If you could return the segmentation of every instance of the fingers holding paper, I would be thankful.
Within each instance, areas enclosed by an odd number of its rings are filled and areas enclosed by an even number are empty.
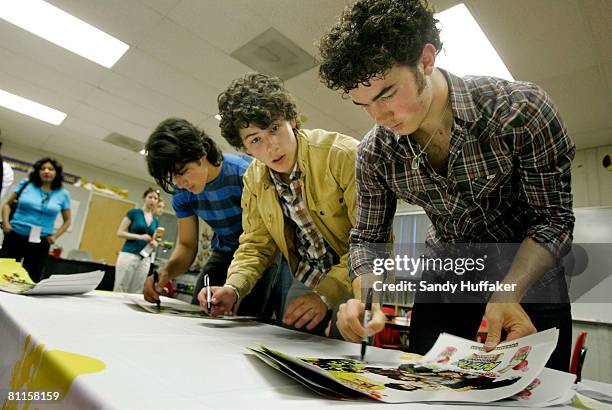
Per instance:
[[[487,338],[484,346],[487,351],[491,350],[501,342],[501,336],[502,330],[506,332],[506,341],[514,340],[537,332],[535,327],[526,313],[519,303],[501,303],[489,302],[486,307],[485,314],[488,330]]]

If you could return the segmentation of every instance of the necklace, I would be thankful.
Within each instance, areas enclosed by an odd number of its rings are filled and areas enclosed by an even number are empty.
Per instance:
[[[417,156],[414,150],[410,141],[408,144],[413,155],[411,163],[411,170],[417,170],[420,166],[421,157],[425,154],[425,151],[440,128],[444,123],[448,115],[448,108],[450,105],[450,100],[448,100],[444,108],[444,114],[437,128],[431,133],[429,138],[424,147],[418,149],[421,149]]]

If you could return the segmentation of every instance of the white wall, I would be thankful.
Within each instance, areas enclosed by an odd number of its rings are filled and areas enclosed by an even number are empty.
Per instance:
[[[612,145],[611,145],[577,151],[572,168],[572,192],[574,195],[574,207],[612,206],[612,173],[603,167],[602,162],[604,155],[612,151]]]
[[[138,204],[142,204],[142,193],[149,187],[158,188],[153,180],[147,181],[114,172],[93,166],[71,159],[40,150],[34,150],[16,145],[6,141],[2,146],[2,155],[28,162],[34,163],[39,159],[47,156],[55,158],[61,163],[65,172],[78,175],[89,180],[94,180],[118,186],[127,189],[129,194],[128,199]],[[166,210],[172,212],[171,205],[171,196],[162,192],[162,196],[166,203]],[[146,166],[143,158],[143,169]]]

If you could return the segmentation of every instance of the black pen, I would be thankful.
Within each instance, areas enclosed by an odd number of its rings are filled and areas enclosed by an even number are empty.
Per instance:
[[[153,287],[155,292],[157,293],[157,285],[159,281],[158,271],[154,270],[153,275]],[[160,298],[158,294],[158,300],[156,301],[156,305],[159,311],[160,307]]]
[[[371,319],[372,311],[371,313],[372,307],[372,289],[368,289],[366,300],[365,311],[364,309],[363,327],[365,328]],[[369,336],[367,334],[362,337],[361,346],[361,350],[360,361],[363,362],[365,357],[366,349],[369,340]]]

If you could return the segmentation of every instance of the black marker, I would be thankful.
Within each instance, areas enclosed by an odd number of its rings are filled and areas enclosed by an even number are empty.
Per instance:
[[[153,284],[154,290],[157,294],[157,287],[156,285],[158,284],[159,280],[158,272],[155,270],[154,269],[153,276]],[[160,299],[158,295],[158,300],[156,301],[156,305],[159,311],[160,307]]]
[[[371,319],[372,311],[371,313],[372,307],[372,289],[368,289],[366,300],[365,311],[364,309],[363,327],[365,328],[368,323]],[[361,350],[360,361],[363,362],[365,357],[366,349],[367,344],[368,346],[369,337],[367,334],[362,337],[361,346]]]

